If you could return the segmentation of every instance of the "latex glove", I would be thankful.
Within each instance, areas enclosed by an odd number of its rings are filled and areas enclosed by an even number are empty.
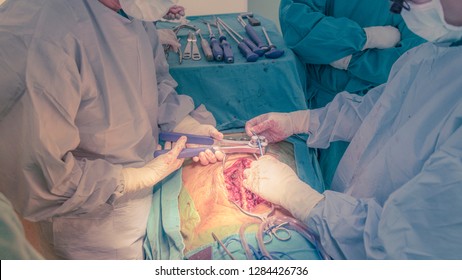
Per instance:
[[[294,134],[303,133],[308,133],[309,126],[310,112],[309,110],[302,110],[289,113],[269,113],[258,116],[248,121],[245,126],[246,135],[252,136],[253,132],[259,135],[266,137],[268,141],[272,143],[281,141],[289,137]]]
[[[184,159],[179,159],[177,158],[179,154],[185,147],[186,137],[182,136],[176,143],[174,147],[167,153],[159,156],[147,163],[144,167],[138,168],[123,168],[122,173],[125,186],[123,192],[127,193],[130,192],[134,192],[146,188],[150,188],[183,165]]]
[[[163,18],[167,20],[177,20],[184,16],[185,16],[185,10],[183,6],[181,6],[175,5],[171,7],[167,13]]]
[[[244,170],[244,174],[243,186],[271,203],[280,205],[291,213],[297,219],[304,221],[316,204],[324,198],[324,196],[311,188],[309,185],[300,180],[294,171],[290,167],[271,156],[266,155],[261,157],[257,161],[253,161],[249,169]]]
[[[331,63],[329,64],[333,67],[337,69],[343,70],[347,70],[352,57],[352,55],[349,55],[342,58]]]
[[[206,124],[202,124],[190,116],[188,115],[172,130],[175,132],[191,134],[209,136],[217,140],[223,140],[223,134],[217,130],[214,126]],[[222,161],[224,157],[223,153],[217,150],[214,154],[211,150],[206,150],[205,152],[201,152],[198,157],[193,157],[193,162],[200,162],[203,166],[211,163],[215,163],[218,161]],[[188,145],[188,147],[194,147],[194,145]]]
[[[400,42],[401,38],[400,31],[396,28],[392,26],[374,26],[370,27],[363,28],[366,34],[367,39],[365,44],[362,50],[374,48],[381,49],[391,48],[396,46]]]
[[[176,35],[174,31],[169,29],[158,29],[158,34],[160,43],[163,45],[170,45],[172,49],[174,52],[178,52],[178,51],[181,46]]]

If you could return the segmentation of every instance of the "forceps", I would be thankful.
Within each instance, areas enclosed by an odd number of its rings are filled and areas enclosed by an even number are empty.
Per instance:
[[[288,229],[283,226],[288,223],[283,223],[276,225],[268,222],[268,217],[274,212],[275,208],[273,204],[271,204],[271,208],[268,212],[260,214],[254,213],[249,212],[240,207],[236,202],[232,201],[235,206],[243,213],[247,215],[261,220],[261,223],[266,223],[267,227],[265,231],[265,236],[269,237],[263,240],[265,244],[270,243],[273,239],[273,237],[281,241],[286,241],[291,238],[291,234]]]

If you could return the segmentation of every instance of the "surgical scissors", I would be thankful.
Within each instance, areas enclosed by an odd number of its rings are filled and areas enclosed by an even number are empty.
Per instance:
[[[243,213],[249,216],[259,219],[263,223],[268,224],[264,234],[269,238],[266,239],[263,237],[265,245],[269,243],[273,240],[273,237],[281,241],[286,241],[291,238],[291,234],[288,229],[284,227],[286,223],[276,224],[278,225],[272,223],[268,223],[270,215],[274,212],[275,208],[273,204],[271,204],[271,208],[268,212],[259,214],[249,212],[240,207],[236,202],[232,201],[235,206]]]

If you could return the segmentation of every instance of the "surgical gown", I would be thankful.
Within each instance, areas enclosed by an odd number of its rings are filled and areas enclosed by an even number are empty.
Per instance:
[[[404,54],[394,65],[387,83],[375,88],[363,97],[352,95],[345,92],[340,94],[325,108],[313,110],[311,114],[309,146],[324,148],[330,141],[341,140],[351,142],[340,163],[333,179],[332,191],[325,191],[325,199],[315,207],[304,222],[319,236],[325,249],[334,259],[462,259],[462,253],[462,173],[462,81],[460,77],[462,62],[462,46],[458,45],[449,47],[427,43]]]
[[[153,24],[125,18],[95,0],[16,0],[5,2],[0,8],[0,84],[2,89],[0,107],[0,189],[12,202],[16,210],[28,220],[39,221],[43,232],[49,232],[47,241],[52,242],[58,258],[86,259],[139,259],[144,257],[142,247],[152,196],[152,189],[130,195],[118,196],[122,180],[121,171],[123,167],[140,167],[153,158],[159,130],[170,130],[189,113],[193,110],[194,105],[190,97],[175,93],[176,83],[169,74],[167,64]]]
[[[370,89],[385,82],[393,64],[403,53],[425,41],[410,31],[406,26],[401,16],[389,12],[390,0],[382,0],[282,0],[280,6],[280,20],[282,32],[287,45],[294,51],[299,59],[306,65],[307,73],[307,88],[306,93],[310,108],[319,108],[324,106],[333,99],[336,94],[343,91],[363,95]],[[385,26],[390,25],[395,27],[401,32],[401,40],[396,47],[387,49],[368,49],[361,52],[366,42],[366,35],[362,28],[373,26]],[[347,142],[332,143],[328,149],[319,151],[320,163],[326,185],[330,185],[339,161],[347,146]],[[337,69],[328,64],[349,55],[353,55],[346,71]]]

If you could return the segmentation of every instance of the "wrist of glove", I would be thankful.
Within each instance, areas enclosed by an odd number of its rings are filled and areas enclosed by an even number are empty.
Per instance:
[[[246,188],[268,201],[281,206],[289,211],[292,215],[298,219],[303,220],[308,216],[310,212],[316,205],[320,201],[325,197],[311,188],[311,187],[299,179],[295,172],[287,165],[270,156],[263,156],[257,161],[252,162],[251,167],[245,170],[243,184]]]
[[[280,205],[286,209],[296,218],[301,221],[305,221],[308,216],[313,208],[325,197],[316,191],[310,186],[302,181],[298,178],[297,178],[287,182],[287,189],[284,195],[280,200]]]
[[[372,48],[383,49],[395,47],[399,43],[401,39],[401,35],[399,30],[392,26],[374,26],[370,27],[363,28],[366,34],[366,42],[362,50],[370,49]]]
[[[347,70],[352,57],[352,55],[349,55],[342,58],[331,63],[329,64],[333,67],[340,70]]]
[[[176,145],[167,153],[159,156],[148,162],[144,167],[136,168],[122,168],[122,174],[125,186],[124,189],[124,193],[132,193],[143,189],[152,187],[177,169],[180,168],[184,161],[184,159],[178,159],[179,153],[184,149],[186,141],[186,137],[181,137],[176,143]]]
[[[303,133],[308,133],[310,114],[310,110],[302,110],[289,113],[269,113],[261,115],[252,119],[247,122],[245,127],[246,133],[250,136],[255,133],[262,136],[265,136],[268,141],[272,143],[281,141],[289,137],[294,134]]]
[[[310,115],[310,110],[300,110],[293,112],[289,113],[290,120],[292,124],[292,134],[308,133],[309,129]]]

